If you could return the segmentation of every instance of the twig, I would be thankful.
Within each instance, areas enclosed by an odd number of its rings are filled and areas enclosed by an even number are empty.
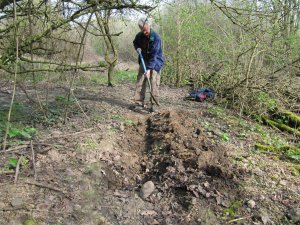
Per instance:
[[[13,147],[4,151],[1,151],[0,149],[1,154],[2,152],[6,153],[9,152],[13,152],[23,148],[27,148],[30,143],[29,141],[28,144],[24,145],[20,145],[15,147]],[[54,144],[38,143],[34,143],[36,144],[32,144],[35,145],[49,146],[60,147],[64,147],[61,145]],[[49,139],[51,138],[49,138],[45,140],[42,141],[45,141]]]
[[[78,132],[65,134],[63,135],[56,136],[50,137],[44,140],[44,141],[47,140],[55,138],[60,138],[64,137],[77,135],[83,133],[90,131],[96,128],[93,128],[95,127],[87,129],[86,129]]]
[[[25,210],[29,211],[30,210],[25,207],[20,207],[22,208],[0,208],[0,211],[4,212],[11,211],[21,210]]]
[[[31,182],[27,181],[25,183],[29,185],[33,185],[39,187],[48,189],[54,191],[64,194],[66,198],[71,199],[70,195],[69,197],[68,194],[63,191],[59,189],[48,185],[35,182]]]
[[[20,156],[18,162],[17,163],[15,175],[14,184],[17,184],[18,177],[21,160],[23,159],[23,156]]]
[[[238,221],[243,220],[249,218],[247,217],[241,217],[243,218],[239,218],[228,221],[227,224],[228,224]]]
[[[72,89],[71,93],[75,100],[78,106],[84,115],[89,121],[90,119],[84,111],[79,102],[75,95],[74,94]]]
[[[21,145],[11,148],[10,148],[4,151],[0,151],[2,152],[6,152],[4,153],[11,152],[24,148],[27,148],[29,143],[25,145]]]
[[[34,181],[36,181],[36,175],[37,177],[36,171],[35,156],[35,152],[34,152],[32,140],[30,142],[32,156],[32,160],[34,173]]]
[[[0,171],[0,175],[12,174],[16,173],[13,171],[2,171],[1,173]]]
[[[48,185],[35,182],[31,182],[27,181],[25,183],[30,185],[34,185],[40,187],[49,189],[54,191],[63,193],[66,194],[61,190],[59,189]]]

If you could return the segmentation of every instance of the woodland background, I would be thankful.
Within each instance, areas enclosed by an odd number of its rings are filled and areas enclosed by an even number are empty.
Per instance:
[[[24,92],[33,108],[38,111],[44,120],[48,120],[51,116],[49,109],[50,98],[47,93],[54,86],[64,86],[66,90],[65,96],[59,96],[64,106],[64,121],[67,116],[71,98],[77,99],[73,92],[78,84],[89,81],[96,82],[106,76],[108,86],[113,86],[113,79],[126,73],[134,79],[135,71],[132,67],[136,61],[137,56],[132,46],[132,40],[138,31],[136,23],[140,16],[148,16],[152,26],[162,36],[165,59],[165,66],[162,72],[162,84],[179,87],[189,84],[195,87],[211,87],[217,92],[219,104],[233,109],[241,115],[248,115],[277,128],[299,135],[299,117],[295,113],[299,112],[300,36],[299,26],[300,8],[299,0],[227,1],[202,1],[196,0],[156,1],[146,2],[134,0],[94,1],[44,1],[2,0],[0,6],[1,12],[0,49],[1,91],[8,87],[13,87],[10,105],[1,109],[1,137],[5,149],[7,137],[12,127],[11,117],[18,104],[14,100],[15,91]],[[38,85],[44,85],[44,91],[34,92]],[[116,65],[121,62],[127,66],[121,68]],[[31,92],[26,91],[30,86]]]

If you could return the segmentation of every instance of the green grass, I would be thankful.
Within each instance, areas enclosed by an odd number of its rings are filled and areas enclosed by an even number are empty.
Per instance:
[[[118,84],[126,82],[134,83],[136,81],[137,71],[115,71],[112,82],[114,84]],[[104,74],[92,74],[88,77],[80,77],[79,82],[83,84],[88,83],[92,83],[102,85],[106,85],[108,82],[107,75],[106,73]]]
[[[219,117],[224,116],[225,111],[224,108],[217,106],[211,106],[210,108],[209,106],[207,110],[211,115]]]
[[[125,81],[132,82],[132,83],[136,81],[137,73],[137,71],[119,71],[115,73],[115,78],[117,82],[118,80],[118,83],[121,83]]]

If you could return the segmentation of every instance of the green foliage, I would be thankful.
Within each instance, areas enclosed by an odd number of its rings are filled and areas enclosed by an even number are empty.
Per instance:
[[[299,148],[297,149],[292,149],[288,150],[286,154],[288,158],[292,159],[298,162],[299,164],[300,162],[300,150]]]
[[[204,128],[208,131],[213,131],[214,128],[212,124],[208,122],[205,121],[204,124]]]
[[[220,117],[224,115],[224,108],[223,108],[219,106],[212,106],[208,107],[207,111],[211,114],[215,116]]]
[[[266,109],[270,112],[275,112],[277,110],[278,106],[277,101],[273,98],[267,93],[263,92],[259,92],[257,96],[256,102],[259,104],[261,109]]]
[[[11,169],[15,169],[17,166],[18,160],[15,158],[9,158],[8,161],[8,168]]]
[[[36,134],[37,130],[34,128],[26,127],[28,128],[22,128],[20,129],[15,127],[11,127],[9,130],[8,135],[8,137],[12,139],[12,138],[16,138],[31,139],[34,134]]]
[[[37,225],[38,224],[36,220],[37,219],[32,218],[34,217],[30,217],[28,218],[24,221],[22,225]]]
[[[8,159],[7,164],[8,165],[6,165],[9,170],[14,169],[17,167],[18,159],[14,158],[16,157],[12,157]],[[20,163],[21,166],[23,167],[27,167],[29,162],[29,161],[26,157],[22,156],[20,157],[22,157]]]
[[[227,219],[231,219],[235,218],[236,215],[239,209],[242,205],[242,202],[240,201],[234,201],[230,203],[230,206],[223,211]]]
[[[227,133],[222,133],[221,136],[222,141],[227,142],[230,140],[230,135]]]
[[[97,148],[98,144],[91,138],[87,138],[85,141],[85,143],[89,148],[94,150],[95,149]]]
[[[111,119],[120,121],[124,119],[122,115],[117,114],[113,114],[111,117]]]
[[[129,119],[125,121],[125,125],[127,126],[131,126],[135,125],[135,122]]]
[[[294,168],[298,173],[299,175],[300,173],[300,163],[299,165],[295,165]]]

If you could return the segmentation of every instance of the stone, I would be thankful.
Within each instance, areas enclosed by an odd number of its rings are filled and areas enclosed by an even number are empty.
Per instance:
[[[147,181],[147,182],[143,184],[141,188],[140,193],[141,198],[145,199],[149,197],[153,192],[155,188],[155,186],[153,182],[151,181]]]
[[[279,183],[280,185],[285,186],[287,185],[287,182],[285,180],[281,180]]]
[[[197,138],[199,136],[195,133],[194,132],[192,136],[194,137],[192,138]]]
[[[203,184],[205,188],[209,188],[210,186],[209,182],[205,181],[207,182],[203,182],[205,183]]]
[[[24,205],[23,199],[19,197],[15,197],[17,198],[13,198],[11,202],[11,205],[16,208],[20,207]]]
[[[122,123],[119,128],[122,132],[123,131],[125,130],[125,127],[123,123]]]
[[[247,203],[248,206],[253,209],[254,208],[256,204],[254,200],[249,200]]]
[[[270,224],[271,222],[269,215],[265,213],[263,213],[260,215],[261,221],[262,221],[264,225]]]

